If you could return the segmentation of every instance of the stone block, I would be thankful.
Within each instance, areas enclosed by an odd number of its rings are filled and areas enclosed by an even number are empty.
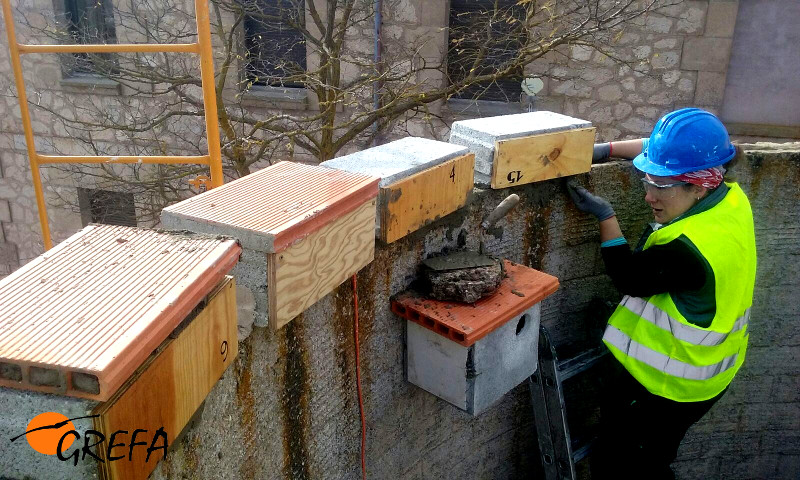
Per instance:
[[[8,200],[0,200],[0,222],[10,223],[12,220],[11,211]]]
[[[727,69],[731,51],[732,39],[724,38],[690,37],[684,41],[682,58],[681,59],[681,69],[688,70],[708,71],[715,72],[725,72]]]
[[[713,37],[732,38],[734,33],[735,26],[739,5],[739,1],[711,1],[708,6],[704,35],[708,37]]]
[[[448,17],[449,13],[448,4],[445,2],[438,2],[427,0],[419,0],[416,8],[419,13],[419,20],[422,25],[433,26],[439,28],[448,24]]]
[[[679,15],[680,16],[677,22],[676,30],[683,33],[694,34],[700,33],[702,31],[705,21],[706,6],[707,2],[703,1],[691,1],[684,4],[689,7]]]
[[[725,89],[726,75],[723,73],[715,72],[699,71],[698,76],[694,99],[695,103],[699,105],[722,105]]]
[[[601,100],[609,102],[615,102],[623,98],[623,93],[620,85],[612,84],[601,87],[597,91],[597,97]]]
[[[0,264],[4,264],[14,266],[19,266],[19,255],[17,245],[13,243],[5,242],[0,245]]]
[[[655,14],[649,14],[645,20],[645,30],[650,32],[659,33],[669,33],[674,23],[672,19],[661,15]]]
[[[655,49],[660,50],[668,50],[677,47],[679,41],[678,38],[665,38],[655,42],[654,45]]]
[[[571,58],[576,61],[586,61],[590,60],[594,51],[592,47],[584,45],[574,45],[571,50]]]
[[[650,61],[651,66],[655,69],[669,69],[674,67],[678,65],[680,59],[679,52],[670,51],[668,52],[655,53]]]
[[[255,317],[255,298],[251,289],[241,285],[236,285],[237,326],[238,338],[240,342],[246,339],[252,331]]]

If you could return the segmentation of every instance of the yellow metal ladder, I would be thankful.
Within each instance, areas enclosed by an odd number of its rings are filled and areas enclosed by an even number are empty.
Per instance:
[[[217,104],[211,43],[208,1],[194,0],[197,29],[197,42],[181,44],[83,44],[61,45],[30,45],[17,43],[10,0],[1,0],[9,45],[10,54],[20,107],[25,139],[31,170],[45,249],[50,249],[52,244],[39,169],[39,165],[61,163],[134,163],[157,164],[191,164],[210,165],[211,187],[221,186],[223,182],[217,109]],[[201,77],[208,148],[208,155],[192,156],[98,156],[43,155],[36,152],[20,58],[21,54],[49,53],[53,54],[74,53],[161,53],[165,52],[194,53],[200,55]]]

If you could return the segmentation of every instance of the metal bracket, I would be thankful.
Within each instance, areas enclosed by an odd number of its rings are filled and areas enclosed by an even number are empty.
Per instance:
[[[212,184],[211,180],[208,176],[204,175],[199,175],[194,179],[187,182],[201,192],[205,192]]]

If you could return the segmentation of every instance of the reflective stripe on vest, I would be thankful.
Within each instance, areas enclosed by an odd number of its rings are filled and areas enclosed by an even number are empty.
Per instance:
[[[738,354],[731,355],[716,364],[703,366],[696,366],[685,363],[651,349],[633,340],[623,332],[612,325],[608,325],[603,337],[604,341],[614,346],[626,355],[670,375],[691,380],[708,380],[725,371],[735,365]]]
[[[695,345],[712,346],[720,345],[732,334],[742,329],[748,325],[750,311],[749,307],[742,316],[737,319],[729,333],[721,333],[695,327],[678,321],[656,306],[639,297],[625,296],[619,304],[661,329],[670,332],[675,338]]]

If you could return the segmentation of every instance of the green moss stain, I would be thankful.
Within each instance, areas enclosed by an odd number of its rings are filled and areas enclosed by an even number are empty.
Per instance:
[[[284,477],[293,480],[305,480],[310,478],[308,449],[306,444],[309,416],[308,406],[310,389],[308,374],[308,360],[303,341],[303,315],[301,314],[284,327],[285,337],[284,376],[283,390],[281,396],[281,407],[284,429],[283,435],[284,457]]]

